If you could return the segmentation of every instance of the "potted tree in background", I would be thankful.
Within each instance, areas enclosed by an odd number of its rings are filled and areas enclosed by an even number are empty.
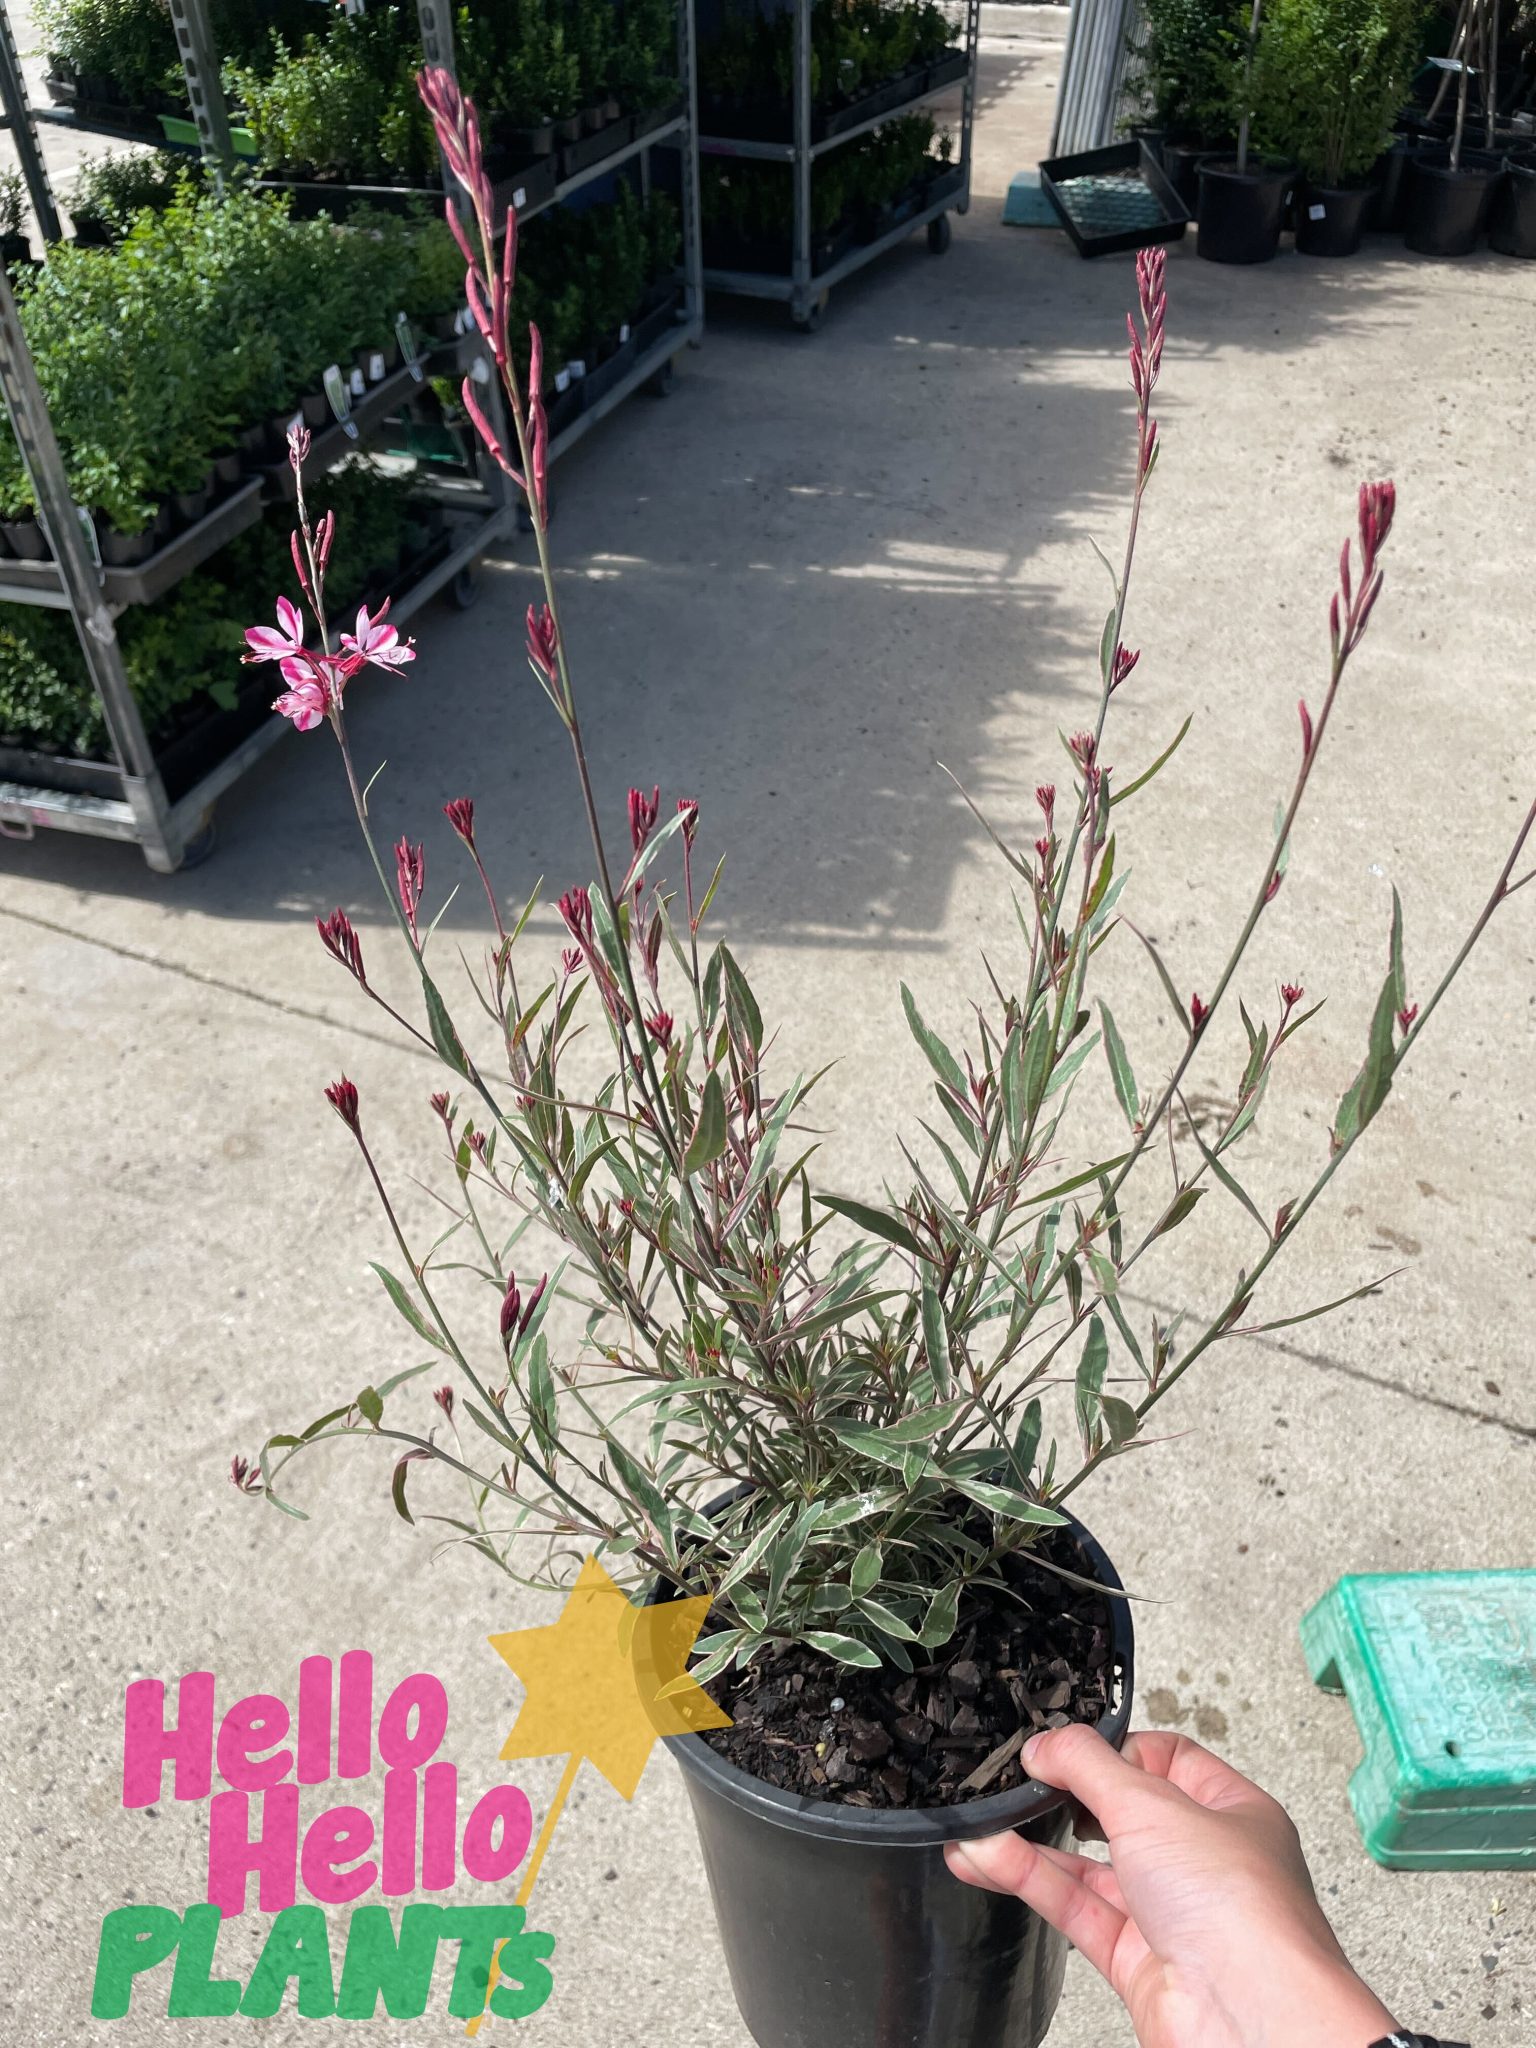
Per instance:
[[[1375,193],[1369,174],[1390,142],[1392,123],[1404,100],[1419,50],[1424,0],[1271,0],[1264,29],[1265,133],[1298,163],[1305,181],[1296,205],[1296,248],[1311,255],[1350,255],[1359,248]]]
[[[1253,0],[1245,32],[1238,45],[1241,54],[1229,73],[1238,136],[1233,159],[1206,158],[1200,163],[1197,250],[1202,257],[1223,263],[1248,264],[1271,260],[1277,252],[1289,194],[1296,174],[1294,163],[1257,155],[1252,150],[1256,111],[1262,136],[1265,112],[1274,97],[1274,71],[1266,37],[1261,36],[1263,0]]]
[[[1464,0],[1454,52],[1458,66],[1454,125],[1448,149],[1421,149],[1412,157],[1404,213],[1405,243],[1417,253],[1449,257],[1472,253],[1484,230],[1503,167],[1499,155],[1469,147],[1469,88],[1476,58],[1493,37],[1492,11],[1497,0]],[[1483,76],[1488,126],[1495,119]]]
[[[1192,212],[1198,198],[1198,166],[1202,157],[1232,144],[1231,88],[1234,36],[1231,0],[1145,0],[1141,10],[1146,35],[1137,53],[1134,86],[1144,119],[1138,130],[1160,155],[1164,171]]]

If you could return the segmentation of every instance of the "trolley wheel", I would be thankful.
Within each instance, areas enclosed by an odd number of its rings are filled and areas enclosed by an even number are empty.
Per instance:
[[[477,560],[466,565],[457,572],[451,584],[451,593],[454,606],[461,611],[468,611],[477,604],[482,593],[479,572],[481,563]]]
[[[217,842],[217,829],[215,813],[211,807],[203,816],[196,831],[185,842],[177,871],[184,872],[202,865],[214,852]]]
[[[929,222],[927,228],[927,245],[930,253],[934,255],[942,255],[949,249],[952,239],[952,227],[949,214],[941,213]]]
[[[824,289],[804,313],[792,315],[793,323],[797,330],[804,334],[811,335],[820,331],[829,302],[829,291]]]
[[[674,381],[674,359],[668,358],[646,381],[643,388],[648,395],[659,398],[663,398],[669,395]]]

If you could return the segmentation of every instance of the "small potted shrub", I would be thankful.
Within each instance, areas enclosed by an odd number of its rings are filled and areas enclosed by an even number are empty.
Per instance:
[[[18,171],[0,172],[0,261],[8,270],[14,266],[29,263],[32,255],[30,241],[25,229],[27,197],[23,181]]]
[[[1419,53],[1423,0],[1270,0],[1263,31],[1268,92],[1264,113],[1266,135],[1299,165],[1305,182],[1296,203],[1296,248],[1311,255],[1350,255],[1359,248],[1375,194],[1368,175],[1390,142],[1392,122],[1402,105]]]
[[[1191,212],[1198,201],[1198,162],[1232,141],[1231,87],[1234,35],[1231,0],[1142,0],[1145,39],[1138,54],[1132,84],[1144,117],[1137,126],[1160,155],[1164,170]]]
[[[1205,157],[1199,166],[1197,253],[1208,260],[1245,265],[1272,259],[1277,252],[1296,168],[1292,162],[1255,153],[1251,146],[1257,111],[1261,131],[1276,72],[1261,32],[1263,0],[1253,0],[1245,35],[1237,44],[1240,54],[1230,72],[1232,103],[1237,115],[1237,145],[1233,158]]]
[[[1172,1050],[1139,1076],[1107,1002],[1090,994],[1105,946],[1141,937],[1122,921],[1121,808],[1178,747],[1118,774],[1104,742],[1118,693],[1140,685],[1124,633],[1137,530],[1159,443],[1151,406],[1164,348],[1164,251],[1138,258],[1132,504],[1089,713],[1021,846],[987,826],[1011,871],[1024,942],[980,984],[968,1044],[950,1045],[906,988],[901,1003],[933,1091],[906,1137],[902,1188],[845,1195],[814,1177],[813,1077],[789,1073],[740,960],[707,924],[720,873],[704,861],[700,804],[632,789],[620,852],[603,835],[549,557],[540,335],[522,387],[474,117],[444,72],[423,74],[447,160],[474,202],[464,241],[479,321],[504,372],[511,439],[498,441],[468,380],[462,395],[490,454],[527,495],[543,594],[528,612],[528,661],[569,743],[596,879],[561,896],[559,959],[538,960],[527,917],[504,917],[466,798],[445,813],[490,904],[491,935],[461,1004],[457,962],[439,980],[422,845],[379,849],[347,730],[344,693],[367,665],[395,671],[414,656],[383,616],[365,617],[339,648],[326,629],[325,562],[302,498],[303,435],[291,444],[300,489],[294,557],[319,638],[292,602],[247,635],[250,661],[282,664],[276,709],[301,729],[331,728],[421,1019],[395,1013],[345,912],[317,920],[325,949],[443,1068],[429,1113],[450,1191],[445,1235],[420,1243],[391,1201],[366,1093],[343,1077],[325,1092],[382,1198],[395,1250],[380,1277],[409,1334],[406,1370],[345,1383],[326,1415],[231,1468],[239,1490],[285,1505],[291,1461],[337,1441],[387,1448],[395,1513],[438,1514],[434,1478],[465,1488],[450,1534],[519,1580],[561,1589],[593,1548],[644,1597],[710,1602],[692,1670],[733,1723],[672,1738],[692,1801],[738,2003],[762,2048],[1035,2048],[1059,1994],[1066,1944],[1011,1897],[952,1883],[942,1847],[1009,1826],[1060,1846],[1072,1822],[1060,1795],[1027,1779],[1018,1752],[1033,1729],[1075,1719],[1123,1734],[1131,1681],[1130,1611],[1112,1563],[1073,1512],[1081,1485],[1114,1458],[1149,1447],[1152,1412],[1189,1369],[1229,1338],[1277,1327],[1270,1273],[1375,1117],[1476,940],[1529,873],[1534,802],[1468,936],[1439,977],[1412,988],[1397,898],[1359,1068],[1327,1116],[1316,1159],[1258,1198],[1238,1150],[1317,1004],[1289,982],[1253,1001],[1216,1124],[1190,1119],[1185,1096],[1236,996],[1246,948],[1287,876],[1289,841],[1379,595],[1396,498],[1390,483],[1361,486],[1356,535],[1340,561],[1319,692],[1301,705],[1297,767],[1256,868],[1248,913],[1207,996],[1184,994],[1156,946],[1142,938],[1173,1018]],[[1210,1206],[1247,1237],[1209,1314],[1150,1317],[1121,1280]],[[1077,1091],[1092,1085],[1119,1135],[1075,1141]]]

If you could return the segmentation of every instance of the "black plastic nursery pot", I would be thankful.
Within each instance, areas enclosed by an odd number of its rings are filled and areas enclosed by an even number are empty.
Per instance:
[[[1461,167],[1451,169],[1448,152],[1420,152],[1412,161],[1404,205],[1405,244],[1416,253],[1439,257],[1455,257],[1472,253],[1483,234],[1502,169],[1498,160],[1483,160],[1464,152]]]
[[[1272,259],[1277,254],[1287,197],[1296,176],[1293,166],[1251,165],[1240,172],[1235,162],[1207,160],[1200,167],[1197,247],[1200,257],[1228,264],[1252,264]]]
[[[1489,217],[1488,234],[1490,246],[1499,253],[1527,259],[1536,259],[1536,162],[1509,160],[1506,165],[1506,176],[1494,199]]]
[[[1296,204],[1295,247],[1300,254],[1324,257],[1345,257],[1357,253],[1378,200],[1374,186],[1346,187],[1323,187],[1307,183],[1300,189]]]
[[[1397,139],[1378,159],[1370,174],[1369,182],[1373,191],[1373,205],[1367,223],[1368,231],[1401,234],[1411,164],[1419,146],[1415,139],[1404,136]]]
[[[734,1767],[697,1734],[667,1740],[685,1777],[736,2002],[758,2048],[1038,2048],[1060,1999],[1067,1940],[1016,1899],[962,1884],[946,1868],[942,1845],[1013,1829],[1035,1842],[1060,1847],[1070,1840],[1071,1814],[1063,1794],[1036,1783],[947,1808],[880,1810],[814,1800],[779,1789]],[[1127,1731],[1133,1682],[1133,1634],[1128,1601],[1109,1598],[1109,1658],[1119,1683],[1099,1730],[1118,1747]],[[1082,1525],[1069,1517],[1087,1575],[1117,1594],[1122,1585],[1107,1555]]]

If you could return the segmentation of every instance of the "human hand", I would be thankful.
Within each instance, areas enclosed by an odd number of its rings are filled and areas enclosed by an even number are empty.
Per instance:
[[[1141,2048],[1364,2048],[1395,2031],[1392,2016],[1352,1970],[1315,1896],[1296,1829],[1280,1804],[1199,1744],[1168,1733],[1132,1733],[1119,1753],[1093,1729],[1076,1726],[1036,1735],[1022,1757],[1033,1779],[1068,1791],[1094,1819],[1109,1848],[1109,1863],[1028,1842],[1014,1832],[946,1846],[947,1866],[963,1881],[1016,1896],[1071,1940],[1125,2002]]]

